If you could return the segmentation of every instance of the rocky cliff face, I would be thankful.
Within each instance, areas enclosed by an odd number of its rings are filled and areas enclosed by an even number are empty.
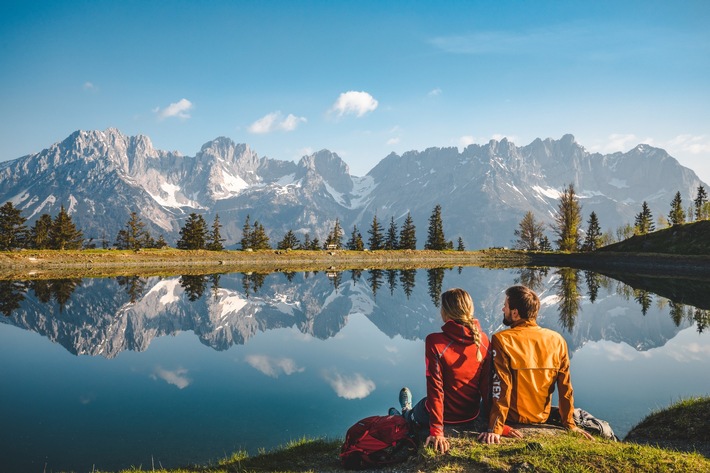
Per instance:
[[[209,223],[219,213],[227,245],[234,247],[241,236],[241,228],[247,215],[263,224],[275,244],[290,228],[302,238],[306,233],[323,241],[338,218],[347,235],[356,224],[365,235],[375,213],[383,223],[393,217],[400,226],[409,211],[413,215],[421,248],[426,237],[428,219],[435,205],[441,205],[446,237],[455,241],[460,235],[469,249],[509,245],[518,223],[526,211],[533,211],[539,220],[551,223],[561,189],[573,183],[580,198],[585,218],[594,210],[606,230],[631,221],[646,200],[654,215],[666,214],[677,190],[689,203],[701,183],[696,175],[662,150],[641,144],[629,152],[608,155],[590,154],[568,134],[557,140],[536,140],[521,148],[505,139],[482,145],[471,145],[460,152],[455,148],[438,148],[388,155],[364,177],[350,176],[347,164],[334,153],[324,150],[302,158],[298,163],[261,158],[247,146],[221,137],[205,144],[195,158],[154,149],[147,136],[128,137],[113,129],[102,131],[79,131],[39,153],[0,164],[0,201],[10,201],[20,208],[31,225],[43,212],[54,216],[63,204],[88,239],[112,241],[135,210],[155,237],[162,234],[169,243],[174,243],[188,213],[200,212]]]

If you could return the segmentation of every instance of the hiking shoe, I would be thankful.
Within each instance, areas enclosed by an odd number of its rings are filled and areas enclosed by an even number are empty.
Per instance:
[[[390,407],[388,411],[388,415],[393,416],[397,415],[398,416],[402,415],[401,414],[396,408],[392,407]]]
[[[399,402],[403,413],[404,412],[412,409],[412,395],[410,389],[405,387],[400,390],[399,396]]]

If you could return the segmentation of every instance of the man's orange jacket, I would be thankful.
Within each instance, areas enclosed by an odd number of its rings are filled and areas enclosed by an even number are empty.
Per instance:
[[[567,345],[563,337],[557,332],[538,326],[535,321],[521,320],[509,328],[493,335],[491,343],[491,352],[493,359],[492,399],[488,431],[501,434],[506,421],[527,424],[546,423],[551,409],[551,399],[556,385],[558,390],[559,408],[563,426],[571,430],[575,425],[573,419],[573,391],[570,379],[570,366]]]

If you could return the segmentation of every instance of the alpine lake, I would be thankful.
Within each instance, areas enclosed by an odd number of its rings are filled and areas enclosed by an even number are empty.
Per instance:
[[[621,438],[646,415],[681,399],[710,393],[710,279],[663,278],[628,274],[614,277],[568,268],[483,269],[477,266],[433,269],[250,273],[16,281],[0,281],[0,463],[2,472],[103,471],[132,467],[155,468],[215,462],[241,449],[253,454],[302,438],[342,438],[347,428],[359,419],[398,407],[397,395],[403,385],[411,388],[416,401],[425,395],[424,337],[442,326],[438,305],[439,292],[455,286],[467,289],[475,301],[475,315],[488,335],[501,330],[504,289],[515,284],[527,284],[539,293],[542,303],[538,324],[559,331],[569,343],[576,406],[608,421]]]

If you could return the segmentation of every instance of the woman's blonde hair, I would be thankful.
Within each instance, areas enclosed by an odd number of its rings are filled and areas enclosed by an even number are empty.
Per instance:
[[[442,313],[448,319],[459,323],[467,327],[471,330],[473,336],[474,342],[477,346],[477,360],[480,362],[482,358],[480,347],[481,335],[474,318],[474,305],[471,297],[466,290],[458,288],[454,288],[446,291],[441,294],[441,309]]]

